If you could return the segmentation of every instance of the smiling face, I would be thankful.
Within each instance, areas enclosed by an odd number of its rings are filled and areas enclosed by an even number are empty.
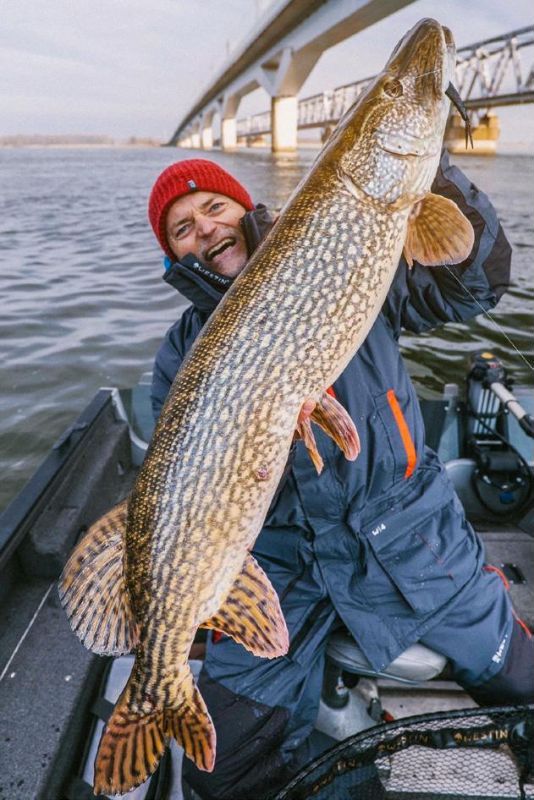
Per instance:
[[[245,239],[240,226],[240,221],[246,212],[245,208],[234,200],[223,195],[211,192],[199,191],[178,198],[170,207],[166,220],[166,235],[169,246],[178,260],[191,253],[209,268],[228,277],[234,277],[240,273],[247,260],[247,251]]]

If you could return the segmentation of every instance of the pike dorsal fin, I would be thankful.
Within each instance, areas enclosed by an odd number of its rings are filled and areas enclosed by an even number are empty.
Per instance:
[[[243,568],[227,598],[217,613],[202,625],[202,627],[218,630],[228,635],[255,655],[268,658],[282,656],[287,652],[289,644],[287,628],[280,606],[278,597],[268,578],[251,554],[247,554]]]
[[[404,257],[411,268],[415,261],[424,266],[450,265],[460,263],[468,257],[474,245],[474,231],[471,223],[453,200],[429,192],[421,201],[414,205],[409,218],[406,241],[404,247]]]
[[[74,631],[86,647],[97,654],[119,655],[131,652],[138,640],[138,629],[134,618],[126,585],[123,566],[124,542],[127,512],[127,501],[123,501],[92,525],[72,553],[63,571],[59,585],[59,596]]]

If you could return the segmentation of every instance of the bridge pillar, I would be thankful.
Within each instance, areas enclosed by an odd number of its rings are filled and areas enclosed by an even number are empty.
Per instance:
[[[321,54],[322,49],[314,46],[304,48],[296,55],[292,47],[285,47],[277,59],[271,59],[257,70],[256,75],[259,85],[263,87],[271,97],[271,146],[272,152],[291,152],[297,149],[298,104],[297,95],[299,91]]]
[[[280,96],[271,98],[271,106],[272,152],[290,152],[297,150],[297,132],[298,102],[296,96]]]
[[[237,130],[236,117],[222,119],[221,124],[221,145],[223,150],[231,150],[236,148],[237,144]]]
[[[213,129],[211,125],[208,127],[203,127],[201,135],[201,140],[202,148],[208,150],[212,149],[213,145]]]
[[[195,130],[192,132],[191,139],[191,147],[194,148],[200,148],[201,146],[201,136],[199,130]]]

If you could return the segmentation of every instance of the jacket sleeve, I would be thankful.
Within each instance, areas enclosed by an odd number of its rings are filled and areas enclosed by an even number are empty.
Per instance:
[[[201,328],[201,324],[192,306],[184,311],[182,316],[167,332],[164,339],[157,352],[153,369],[151,391],[151,402],[154,419],[157,421],[171,386],[190,346]]]
[[[176,348],[175,344],[169,336],[169,332],[157,352],[153,369],[151,391],[151,400],[153,416],[156,422],[159,417],[162,408],[171,386],[174,378],[180,367],[183,360],[183,356]]]
[[[449,164],[448,154],[444,152],[431,190],[453,200],[472,223],[475,235],[474,246],[468,258],[458,265],[448,266],[424,267],[416,263],[411,270],[402,257],[383,310],[398,336],[403,328],[416,333],[425,331],[451,321],[465,321],[494,306],[510,284],[511,249],[493,207],[486,195],[482,192],[457,168]]]

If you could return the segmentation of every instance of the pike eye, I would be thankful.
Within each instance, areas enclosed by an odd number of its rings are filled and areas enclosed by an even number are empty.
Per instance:
[[[401,81],[397,79],[389,79],[384,83],[383,88],[384,93],[390,97],[395,98],[401,97],[403,94],[403,87]]]

